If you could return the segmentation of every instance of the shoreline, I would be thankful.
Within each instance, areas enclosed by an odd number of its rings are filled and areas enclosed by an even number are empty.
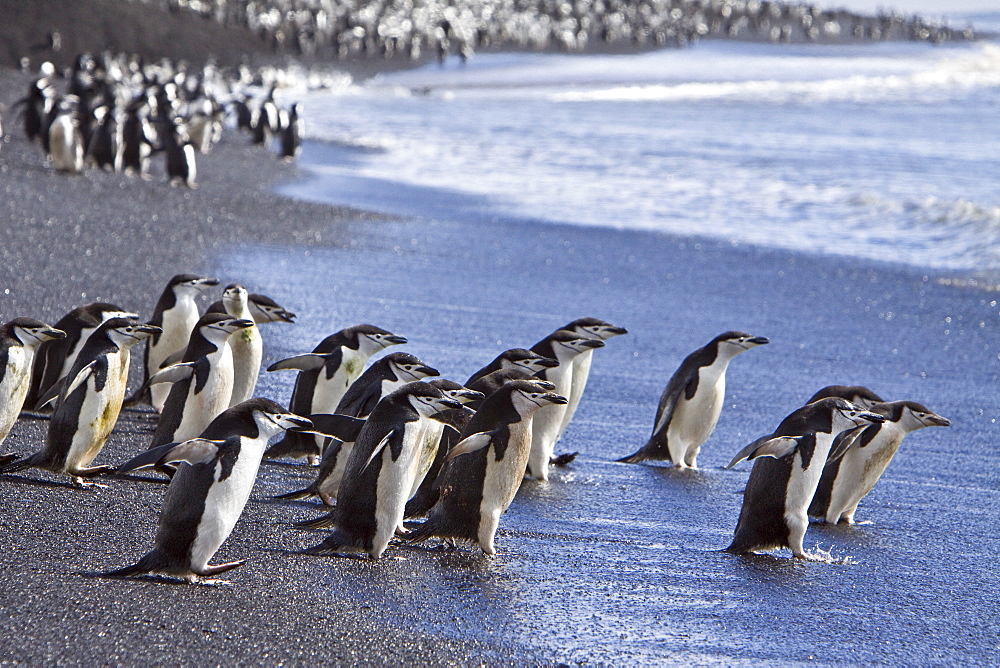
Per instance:
[[[291,554],[317,538],[282,526],[313,512],[313,505],[270,500],[309,476],[303,466],[265,465],[246,511],[216,560],[249,559],[221,589],[87,579],[80,574],[123,565],[150,547],[164,486],[113,477],[102,491],[78,491],[36,470],[0,479],[0,594],[0,631],[17,640],[0,657],[15,662],[173,663],[248,662],[454,663],[850,661],[900,663],[917,651],[934,660],[986,660],[1000,619],[980,593],[998,584],[976,568],[1000,547],[990,527],[1000,502],[995,451],[996,309],[982,290],[923,283],[922,273],[871,262],[641,232],[507,222],[485,229],[458,222],[412,221],[282,197],[274,189],[303,177],[303,167],[282,163],[232,131],[199,165],[199,190],[170,188],[155,160],[152,181],[91,171],[77,178],[53,174],[8,120],[9,141],[0,150],[2,206],[4,318],[27,315],[53,321],[77,304],[101,298],[148,315],[168,276],[188,270],[245,282],[301,316],[297,324],[265,328],[265,360],[298,353],[338,326],[369,320],[411,338],[410,351],[455,377],[505,344],[526,344],[573,317],[593,314],[630,328],[597,356],[588,393],[564,446],[582,450],[580,461],[547,485],[527,484],[501,523],[497,559],[484,559],[477,552],[392,548],[382,560],[316,559]],[[720,471],[735,450],[769,428],[819,383],[847,380],[869,384],[891,398],[914,398],[955,421],[952,431],[916,434],[863,509],[876,525],[858,529],[810,528],[806,542],[855,558],[856,564],[795,564],[780,557],[738,558],[717,553],[733,530],[747,470]],[[772,345],[733,364],[726,407],[696,474],[612,463],[645,436],[666,375],[689,350],[732,325],[772,337]],[[119,463],[142,447],[153,425],[147,412],[127,410],[97,463]],[[28,452],[44,439],[45,421],[21,420],[4,449]],[[261,395],[287,401],[291,375],[261,374]],[[766,620],[789,611],[818,620],[819,636]],[[847,648],[838,642],[861,624],[870,632]],[[972,496],[982,512],[963,514],[957,495]],[[909,628],[918,632],[910,644],[897,642]],[[920,601],[904,585],[921,581]],[[972,640],[953,628],[980,629]]]

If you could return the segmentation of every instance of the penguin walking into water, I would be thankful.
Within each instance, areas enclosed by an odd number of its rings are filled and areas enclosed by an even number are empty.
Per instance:
[[[235,318],[225,314],[212,313],[201,317],[193,331],[181,362],[162,369],[148,380],[151,385],[166,383],[172,384],[151,443],[151,447],[195,438],[220,414],[230,405],[235,374],[231,340],[253,324],[250,320]]]
[[[635,464],[649,459],[670,461],[678,468],[696,468],[698,455],[703,444],[711,434],[717,424],[725,399],[725,372],[734,357],[752,348],[769,343],[768,339],[736,331],[720,334],[705,346],[690,354],[671,377],[660,399],[651,436],[640,450],[617,461]]]
[[[573,362],[576,357],[586,351],[596,349],[604,346],[603,340],[583,338],[573,332],[558,330],[533,346],[531,350],[542,356],[557,360],[558,366],[539,372],[538,376],[554,385],[556,394],[565,397],[569,394],[572,384]],[[528,460],[527,472],[532,477],[541,481],[548,481],[548,469],[569,400],[565,402],[556,402],[541,408],[535,416],[533,421],[531,453]]]
[[[948,419],[934,413],[921,404],[910,401],[897,401],[885,403],[874,403],[869,410],[885,417],[885,422],[868,425],[839,458],[829,461],[824,468],[816,493],[809,508],[809,515],[833,523],[855,524],[854,517],[860,502],[874,487],[898,450],[905,436],[913,431],[932,426],[951,426]]]
[[[379,558],[402,523],[405,506],[414,479],[426,421],[447,410],[459,408],[461,404],[427,383],[412,382],[396,390],[379,402],[362,429],[353,448],[341,486],[337,506],[329,517],[335,531],[321,543],[303,551],[308,554],[325,555],[361,551],[373,559]]]
[[[588,381],[594,353],[594,349],[587,349],[572,360],[572,374],[570,388],[570,392],[567,396],[568,402],[556,440],[560,439],[574,416]],[[587,317],[572,321],[561,329],[573,332],[584,338],[605,341],[613,337],[629,333],[625,328],[615,326],[596,318]]]
[[[242,286],[235,283],[224,288],[222,303],[227,314],[233,318],[249,321],[250,325],[242,329],[229,340],[232,351],[234,374],[231,398],[228,406],[236,405],[252,397],[255,390],[263,354],[263,341],[249,305],[249,292]]]
[[[179,274],[172,277],[156,303],[150,323],[161,328],[162,333],[149,339],[145,352],[144,363],[144,383],[158,371],[165,360],[176,353],[186,349],[190,335],[200,317],[198,306],[196,300],[202,291],[219,283],[218,279],[202,277],[190,274]],[[170,390],[168,386],[152,386],[149,390],[151,404],[159,413],[162,409]]]
[[[272,400],[256,398],[224,410],[205,430],[199,438],[179,443],[170,443],[146,452],[119,468],[120,473],[147,467],[179,466],[168,487],[160,514],[154,548],[133,565],[100,575],[116,578],[158,574],[182,578],[192,584],[241,566],[244,560],[210,566],[209,561],[231,533],[249,498],[267,441],[285,429],[311,429],[311,423],[306,419],[290,414]]]
[[[65,332],[32,318],[19,317],[0,326],[0,445],[4,441],[14,425],[23,406],[29,390],[31,373],[37,348],[43,343],[65,338]],[[7,457],[6,461],[11,461],[12,457]]]
[[[84,486],[83,478],[96,476],[114,470],[108,466],[89,467],[103,447],[117,420],[123,402],[128,375],[129,349],[143,339],[160,331],[158,327],[136,323],[122,318],[112,318],[101,325],[88,339],[71,371],[61,383],[58,403],[50,421],[44,449],[28,457],[0,467],[0,473],[11,473],[33,467],[71,476],[75,485]]]
[[[500,353],[497,357],[484,367],[472,374],[466,382],[464,386],[469,387],[480,379],[494,372],[504,370],[519,369],[533,375],[550,368],[558,367],[558,361],[552,358],[545,357],[534,351],[521,348],[513,348]]]
[[[294,161],[299,155],[301,151],[301,136],[302,132],[301,121],[299,117],[299,104],[293,103],[287,112],[283,114],[283,119],[282,126],[280,130],[280,155],[283,160],[288,161]]]
[[[350,386],[360,377],[371,356],[389,346],[407,343],[405,338],[371,325],[363,324],[344,329],[325,338],[309,353],[282,360],[268,367],[267,371],[288,370],[299,370],[288,409],[296,414],[307,415],[333,413]],[[266,457],[318,458],[322,451],[313,438],[298,432],[287,432],[283,439],[269,448]]]
[[[519,380],[510,382],[486,399],[463,431],[462,439],[450,452],[438,480],[439,499],[430,512],[428,520],[411,533],[407,540],[418,542],[434,536],[447,539],[466,541],[476,545],[487,555],[495,555],[494,539],[501,515],[509,506],[519,488],[532,446],[532,417],[542,408],[552,405],[566,405],[568,399],[549,391],[539,382]]]
[[[426,378],[439,375],[438,371],[425,365],[414,356],[407,353],[393,353],[376,361],[350,388],[336,408],[335,415],[366,419],[381,399],[406,384]],[[300,498],[316,493],[328,504],[338,496],[341,481],[350,462],[350,454],[354,446],[354,438],[320,439],[330,443],[324,447],[322,442],[315,445],[322,450],[322,456],[316,477],[307,489],[285,495],[281,498]]]
[[[789,547],[796,558],[809,559],[810,555],[804,551],[803,540],[808,524],[807,511],[815,493],[828,457],[837,458],[841,453],[830,453],[838,433],[866,424],[884,422],[884,416],[861,408],[841,398],[827,398],[801,407],[785,418],[774,432],[753,442],[740,451],[729,464],[729,469],[744,459],[756,460],[745,489],[742,506],[733,541],[726,550],[737,554]]]
[[[135,319],[139,314],[127,312],[117,305],[100,302],[93,302],[74,309],[64,316],[55,324],[55,328],[65,332],[65,337],[43,343],[38,349],[34,358],[30,389],[24,403],[26,408],[34,407],[42,396],[46,394],[53,385],[68,374],[75,362],[77,356],[91,334],[105,321],[112,318],[122,318]]]

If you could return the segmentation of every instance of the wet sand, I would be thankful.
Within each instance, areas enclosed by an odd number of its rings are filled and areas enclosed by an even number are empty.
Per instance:
[[[0,480],[0,632],[11,641],[0,652],[0,660],[39,663],[255,662],[524,663],[996,662],[1000,618],[992,602],[1000,587],[992,562],[1000,545],[993,529],[1000,507],[996,438],[998,353],[995,293],[941,284],[944,277],[908,268],[649,234],[504,221],[482,228],[460,221],[405,221],[278,197],[272,188],[303,175],[232,134],[200,164],[198,191],[166,186],[160,164],[151,181],[93,172],[71,179],[44,168],[39,150],[15,135],[0,149],[3,321],[24,314],[54,321],[75,305],[100,298],[148,315],[166,279],[186,270],[241,282],[301,314],[298,324],[265,327],[265,363],[310,349],[324,335],[358,322],[371,322],[409,337],[408,349],[449,376],[462,379],[505,347],[530,344],[574,317],[594,315],[631,329],[595,355],[590,388],[559,450],[581,450],[580,459],[547,484],[528,483],[503,519],[493,560],[472,551],[391,547],[381,561],[313,558],[292,554],[323,536],[290,530],[286,523],[317,513],[313,504],[269,500],[308,479],[308,470],[296,465],[265,464],[247,511],[215,560],[249,559],[228,577],[232,586],[215,588],[85,578],[82,574],[130,564],[151,547],[163,485],[111,478],[107,490],[80,491],[35,470]],[[718,552],[731,537],[748,468],[720,469],[742,445],[773,427],[817,388],[832,383],[865,383],[888,398],[914,398],[953,420],[954,427],[914,433],[857,516],[875,523],[852,529],[811,527],[805,544],[849,563],[797,563],[785,556],[737,557]],[[645,441],[665,379],[688,352],[732,327],[770,337],[773,343],[736,359],[730,371],[727,407],[694,473],[612,463]],[[144,448],[153,427],[148,412],[127,410],[98,463],[119,463]],[[3,446],[28,452],[44,440],[45,421],[22,420]],[[287,402],[292,374],[262,374],[258,394]]]

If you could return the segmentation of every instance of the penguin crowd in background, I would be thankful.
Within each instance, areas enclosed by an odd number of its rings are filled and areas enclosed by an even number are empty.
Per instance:
[[[48,164],[57,172],[77,175],[90,168],[137,175],[148,180],[153,156],[164,155],[163,171],[169,183],[197,188],[197,154],[207,154],[221,139],[226,125],[252,133],[254,143],[269,147],[275,137],[281,142],[276,154],[283,160],[296,160],[301,150],[302,122],[298,103],[280,109],[274,98],[276,85],[270,84],[258,103],[248,91],[251,82],[263,83],[263,75],[243,71],[236,75],[221,72],[210,64],[197,70],[165,58],[150,64],[140,58],[107,52],[100,55],[78,54],[69,70],[60,76],[50,62],[43,63],[25,95],[12,106],[29,142],[39,141]]]
[[[403,336],[363,323],[326,336],[314,349],[274,363],[266,372],[298,372],[288,408],[254,394],[264,345],[260,325],[295,321],[295,314],[234,282],[203,313],[198,304],[220,281],[189,273],[170,278],[147,323],[117,305],[94,302],[73,309],[53,327],[29,318],[16,318],[0,328],[0,443],[18,420],[51,409],[45,447],[30,455],[0,454],[0,475],[36,468],[65,476],[77,487],[95,486],[94,478],[152,468],[170,478],[152,550],[134,565],[94,574],[109,577],[160,575],[204,582],[243,563],[209,564],[245,509],[262,459],[306,458],[318,467],[309,487],[277,496],[278,500],[318,496],[325,514],[294,522],[296,528],[329,532],[303,555],[339,555],[358,551],[376,560],[393,546],[439,538],[449,544],[468,543],[493,556],[499,522],[526,478],[547,482],[551,466],[571,463],[574,455],[556,457],[554,450],[579,404],[595,351],[627,330],[594,318],[581,318],[551,332],[531,347],[505,350],[462,383],[440,377],[439,372],[410,353],[384,351],[408,341]],[[852,524],[860,501],[872,489],[909,432],[928,426],[949,426],[949,420],[912,401],[887,402],[866,387],[832,386],[822,389],[783,420],[775,430],[744,447],[729,463],[753,462],[730,552],[743,553],[788,548],[796,558],[812,558],[802,544],[810,520]],[[714,428],[724,404],[726,369],[735,356],[768,343],[767,338],[730,330],[684,358],[662,394],[648,443],[621,463],[664,460],[681,469],[697,468],[697,455]],[[125,405],[147,403],[158,424],[150,440],[137,446],[134,458],[120,465],[94,464]],[[146,340],[141,386],[126,400],[131,347]]]

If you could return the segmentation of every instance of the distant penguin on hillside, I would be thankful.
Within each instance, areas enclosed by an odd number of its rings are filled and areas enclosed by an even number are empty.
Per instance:
[[[297,103],[293,103],[284,115],[282,126],[280,132],[280,155],[283,160],[292,161],[298,157],[301,151],[301,136],[302,132],[301,121],[299,117],[299,107]]]
[[[101,302],[92,302],[72,310],[57,321],[55,328],[65,332],[65,337],[44,343],[38,348],[34,360],[30,389],[24,403],[26,409],[33,408],[55,383],[68,374],[87,339],[102,323],[111,318],[138,318],[138,314],[125,311],[119,306]]]
[[[116,424],[124,397],[129,365],[129,348],[143,339],[159,331],[158,327],[140,324],[121,318],[113,318],[104,322],[88,339],[70,372],[59,385],[58,403],[49,423],[45,447],[33,455],[0,467],[0,473],[11,473],[34,467],[70,476],[76,486],[85,486],[84,479],[109,472],[115,467],[90,465],[100,452]]]
[[[502,513],[507,509],[519,488],[532,446],[532,418],[540,408],[551,405],[565,405],[567,399],[542,388],[539,383],[521,380],[508,383],[484,401],[480,409],[465,427],[461,440],[449,453],[438,481],[439,499],[430,511],[428,520],[413,531],[407,540],[417,542],[435,536],[447,539],[467,541],[479,546],[485,554],[495,555],[494,539]]]
[[[678,468],[696,468],[698,455],[703,444],[711,434],[717,424],[725,398],[725,375],[729,364],[734,357],[754,347],[768,343],[768,339],[736,331],[720,334],[705,346],[690,354],[671,377],[660,399],[651,436],[640,450],[617,461],[628,463],[636,463],[650,459],[670,461]]]
[[[285,359],[271,365],[267,371],[287,370],[299,370],[288,409],[292,412],[303,415],[334,413],[347,390],[360,376],[372,355],[389,346],[407,343],[405,338],[371,325],[363,324],[341,330],[323,339],[310,353]],[[318,458],[322,451],[311,436],[289,431],[283,439],[267,450],[266,457]]]
[[[906,435],[913,431],[932,426],[951,426],[948,419],[934,413],[921,404],[910,401],[897,401],[886,403],[875,403],[869,410],[885,417],[885,422],[873,424],[865,428],[840,457],[828,462],[824,469],[815,495],[809,508],[809,516],[825,519],[828,523],[854,524],[854,517],[859,503],[874,487],[892,460]]]
[[[559,329],[535,344],[531,350],[544,357],[558,360],[558,366],[546,369],[538,373],[538,377],[555,385],[555,393],[563,397],[569,395],[572,383],[573,360],[585,351],[603,347],[603,340],[584,338],[575,333]],[[527,474],[540,481],[548,481],[548,468],[551,462],[554,448],[569,400],[565,402],[555,402],[541,408],[533,418],[531,453],[528,460]]]
[[[0,445],[4,441],[15,423],[28,395],[33,364],[37,348],[43,343],[65,338],[65,332],[32,318],[19,317],[0,326]]]
[[[49,154],[53,167],[58,171],[76,175],[83,172],[85,148],[84,139],[77,117],[79,99],[69,94],[59,102],[51,118],[48,128],[47,140]]]
[[[310,428],[309,420],[288,413],[273,401],[257,398],[228,409],[211,422],[199,438],[179,443],[170,443],[146,452],[119,468],[122,473],[148,467],[179,466],[171,481],[161,509],[154,548],[134,565],[101,574],[105,577],[133,577],[152,573],[182,578],[192,584],[243,565],[243,560],[210,566],[208,562],[231,533],[245,506],[254,484],[263,451],[269,439],[284,430]]]
[[[190,335],[200,316],[196,300],[202,291],[209,287],[218,285],[219,280],[212,278],[206,278],[190,274],[179,274],[172,277],[156,303],[150,323],[163,329],[161,334],[151,337],[146,347],[144,362],[144,383],[159,370],[166,359],[178,352],[186,349]],[[151,403],[157,411],[161,411],[170,389],[166,386],[154,387],[150,388]]]
[[[394,391],[378,403],[359,434],[347,465],[336,507],[329,517],[334,530],[323,542],[303,551],[315,555],[330,555],[347,552],[366,552],[372,560],[380,557],[402,522],[408,493],[412,486],[425,430],[425,422],[450,409],[460,408],[461,404],[427,383],[413,381]]]
[[[572,363],[572,376],[570,393],[567,397],[569,402],[558,433],[560,439],[574,416],[587,384],[592,363],[594,350],[590,349],[575,357]],[[588,317],[575,320],[564,326],[563,330],[574,332],[584,338],[605,341],[613,337],[623,335],[628,333],[625,328],[615,326],[597,318]]]
[[[841,398],[826,398],[798,409],[784,419],[772,434],[758,439],[741,450],[731,461],[728,469],[744,459],[756,460],[745,488],[743,502],[733,541],[726,550],[737,554],[789,547],[796,558],[805,559],[812,557],[804,551],[803,540],[808,524],[807,510],[815,493],[828,457],[836,457],[838,453],[830,453],[834,440],[839,433],[867,423],[879,423],[885,420],[883,416],[863,409]]]

